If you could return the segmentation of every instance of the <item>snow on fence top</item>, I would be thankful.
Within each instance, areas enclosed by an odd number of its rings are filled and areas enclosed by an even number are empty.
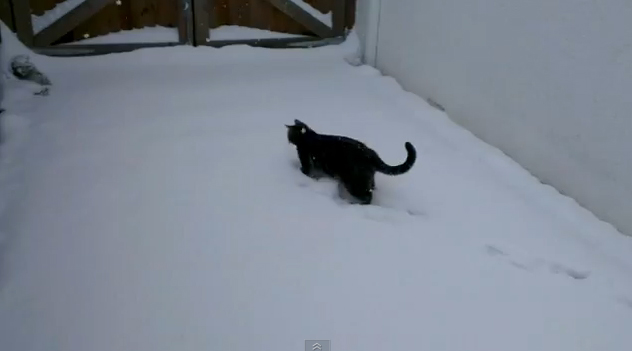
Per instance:
[[[86,0],[67,0],[60,3],[50,10],[46,11],[43,15],[37,16],[32,14],[32,20],[33,30],[35,34],[46,28],[56,21],[81,4]]]

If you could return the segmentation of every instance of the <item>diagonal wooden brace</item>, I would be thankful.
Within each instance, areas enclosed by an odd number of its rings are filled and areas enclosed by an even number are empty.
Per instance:
[[[266,1],[296,21],[304,26],[318,36],[322,38],[329,38],[334,36],[334,30],[313,16],[291,0],[266,0]]]
[[[60,38],[97,13],[109,4],[114,2],[116,0],[85,0],[85,1],[42,30],[37,33],[34,38],[34,44],[41,47],[48,46]]]

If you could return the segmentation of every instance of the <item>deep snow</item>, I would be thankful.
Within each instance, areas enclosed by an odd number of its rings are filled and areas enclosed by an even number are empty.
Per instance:
[[[0,246],[0,350],[128,351],[185,350],[303,350],[305,339],[331,339],[332,350],[621,351],[632,346],[632,241],[550,187],[542,184],[504,155],[451,122],[447,117],[369,66],[351,66],[357,47],[355,34],[342,46],[313,49],[273,50],[246,47],[146,49],[130,53],[84,58],[33,58],[54,81],[50,96],[32,96],[26,83],[10,81],[3,124],[9,137],[2,147],[1,189],[15,189],[0,194],[4,208]],[[418,149],[418,161],[410,173],[397,177],[378,176],[375,206],[346,205],[338,199],[335,182],[309,180],[298,171],[295,150],[286,142],[284,125],[296,117],[322,132],[348,135],[363,140],[392,165],[405,159],[404,141],[411,141]],[[5,30],[2,36],[10,52],[20,50]]]

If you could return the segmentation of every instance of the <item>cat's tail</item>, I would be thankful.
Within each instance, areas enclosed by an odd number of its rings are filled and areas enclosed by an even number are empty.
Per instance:
[[[405,147],[407,151],[407,156],[406,160],[402,164],[395,166],[391,166],[383,162],[379,156],[375,159],[376,165],[376,171],[388,175],[400,175],[407,172],[411,169],[414,164],[416,160],[416,151],[414,147],[410,142],[406,142]]]

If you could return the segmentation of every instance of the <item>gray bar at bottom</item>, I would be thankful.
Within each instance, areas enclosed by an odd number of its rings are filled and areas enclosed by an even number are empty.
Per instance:
[[[305,340],[305,351],[331,351],[331,344],[330,340]]]

